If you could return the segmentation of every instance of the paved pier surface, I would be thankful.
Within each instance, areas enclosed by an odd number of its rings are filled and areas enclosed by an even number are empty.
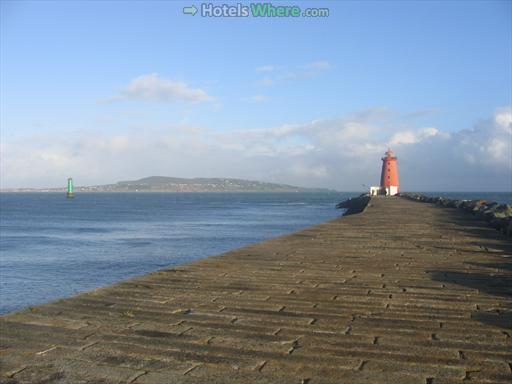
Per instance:
[[[461,210],[442,208],[397,198],[373,199],[364,213],[341,218],[292,234],[189,264],[163,270],[88,293],[18,312],[1,318],[1,383],[7,383],[296,383],[512,383],[512,244],[496,231]]]

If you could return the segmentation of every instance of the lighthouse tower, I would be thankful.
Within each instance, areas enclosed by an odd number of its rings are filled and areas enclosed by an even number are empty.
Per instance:
[[[73,184],[73,180],[72,178],[68,178],[67,185],[67,198],[70,199],[74,198]]]
[[[385,153],[385,157],[382,158],[382,162],[381,180],[380,185],[381,193],[389,196],[393,196],[400,193],[398,174],[397,162],[397,158],[391,149],[388,149]]]

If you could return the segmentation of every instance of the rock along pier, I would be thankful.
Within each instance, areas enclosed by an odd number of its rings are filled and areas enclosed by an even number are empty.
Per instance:
[[[1,318],[1,383],[311,383],[512,383],[512,244],[501,234],[483,221],[462,210],[441,207],[400,198],[372,198],[364,212],[344,217],[285,236],[184,265],[166,269],[77,296],[24,310]]]

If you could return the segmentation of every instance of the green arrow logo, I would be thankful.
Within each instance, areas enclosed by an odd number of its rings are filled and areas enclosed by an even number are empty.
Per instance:
[[[190,14],[194,16],[197,12],[198,10],[195,5],[188,7],[184,7],[183,9],[183,13],[186,14]]]

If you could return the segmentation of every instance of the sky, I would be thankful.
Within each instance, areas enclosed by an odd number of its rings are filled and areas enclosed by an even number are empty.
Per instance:
[[[512,191],[512,1],[273,1],[273,5],[328,8],[329,17],[205,17],[183,13],[183,7],[204,4],[196,1],[1,1],[0,6],[0,188],[65,186],[67,177],[73,176],[76,185],[95,185],[156,175],[182,177],[232,177],[354,192],[379,183],[381,157],[389,146],[397,155],[402,191]],[[214,4],[238,4],[224,0]]]

